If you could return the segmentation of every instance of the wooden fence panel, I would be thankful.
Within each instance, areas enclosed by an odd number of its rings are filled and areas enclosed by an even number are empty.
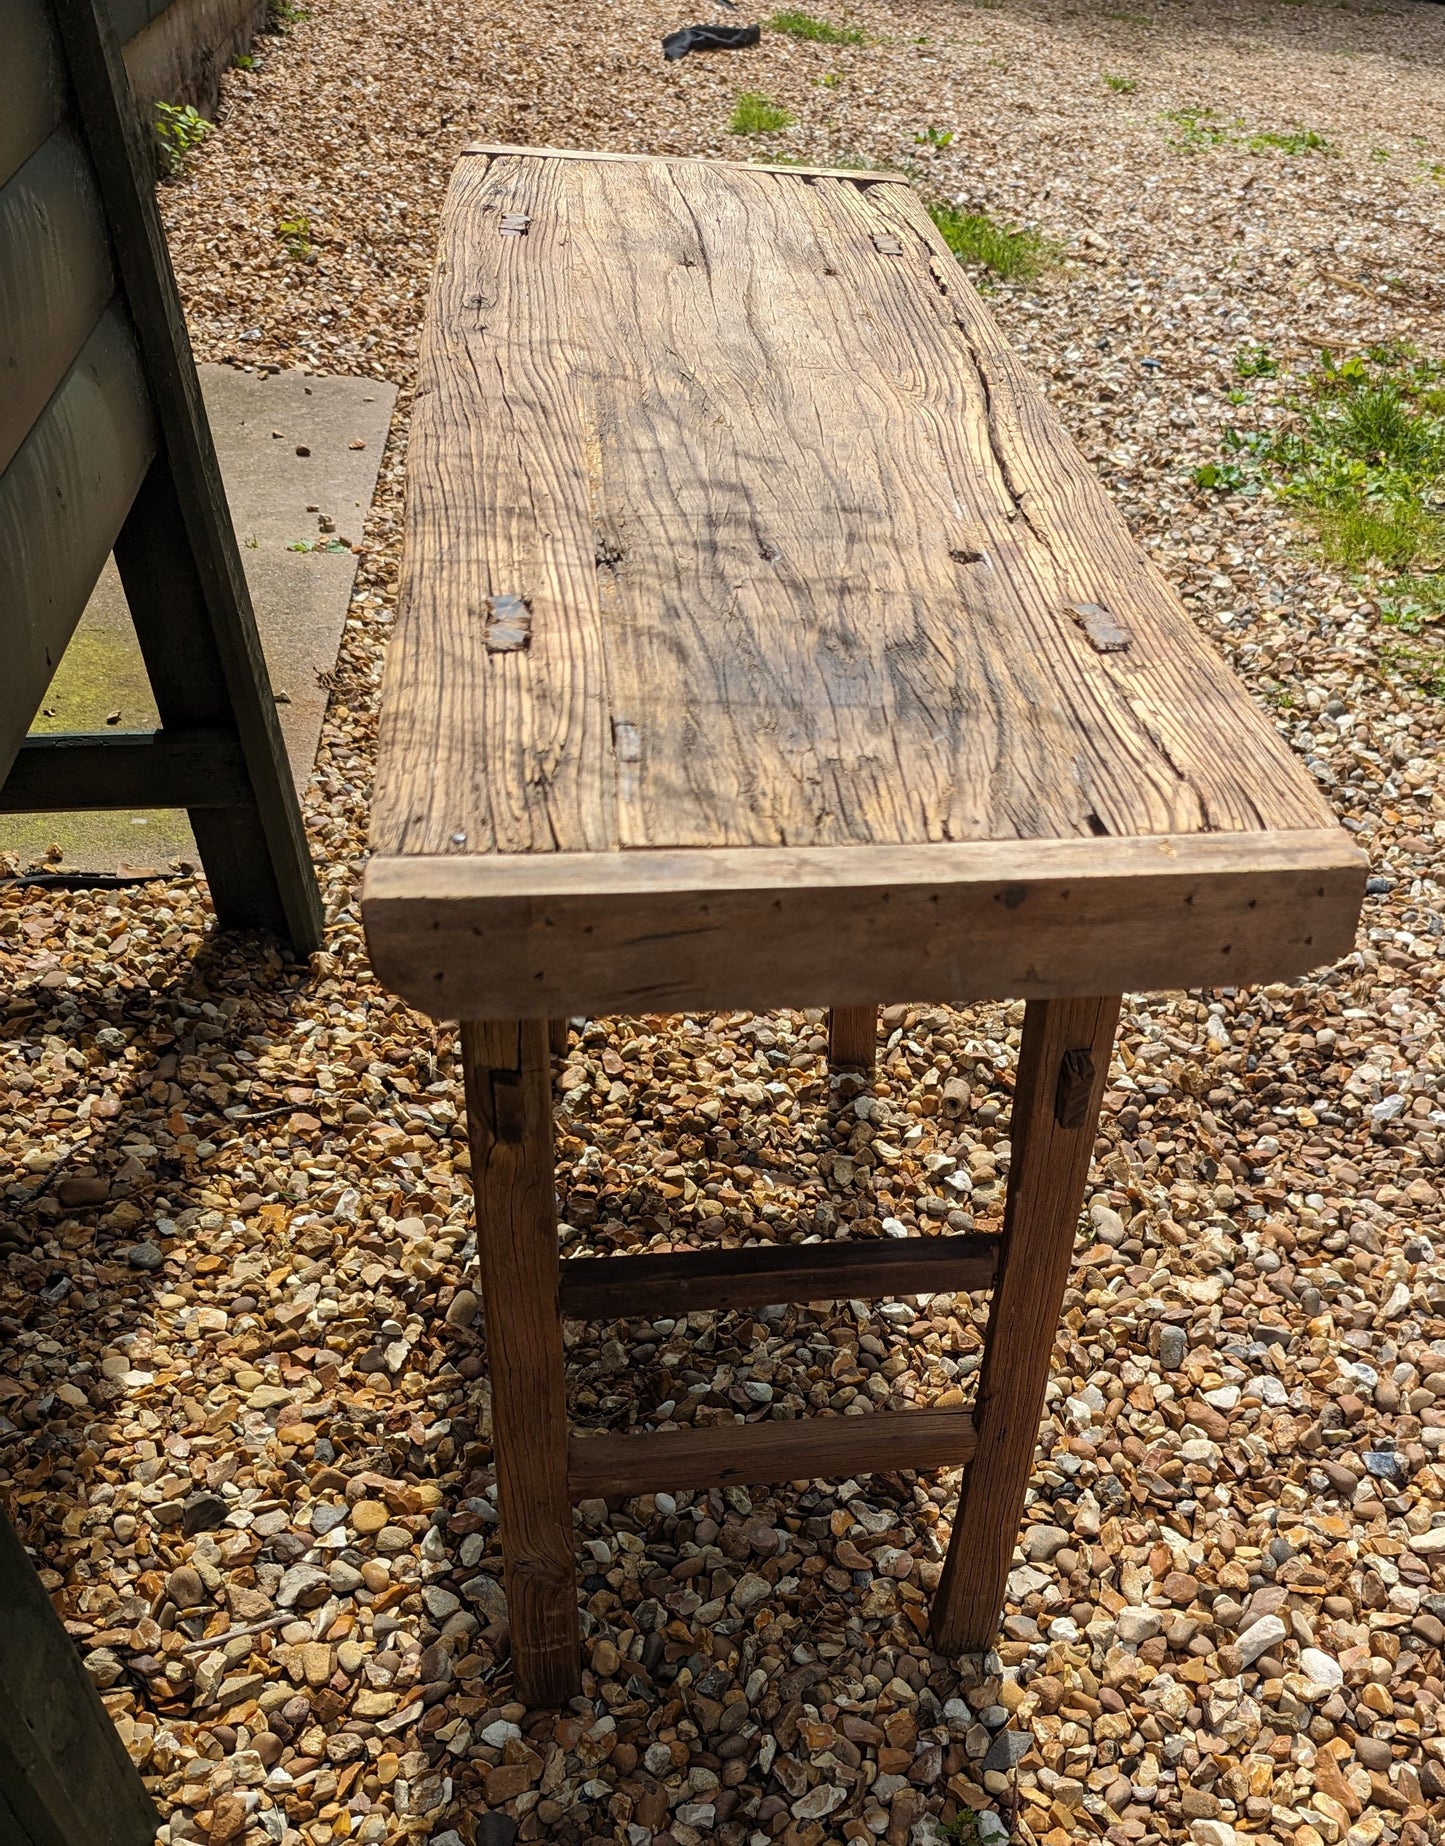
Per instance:
[[[33,155],[61,122],[67,111],[67,85],[64,61],[49,8],[40,0],[0,0],[0,172],[0,185],[6,181]]]
[[[4,670],[0,677],[0,763],[9,769],[139,488],[156,447],[155,422],[134,335],[122,308],[109,308],[0,480],[0,626],[4,639]]]
[[[146,1846],[153,1838],[160,1821],[78,1656],[17,1537],[0,1514],[0,1699],[0,1836],[7,1846]]]
[[[0,400],[0,472],[6,468],[93,331],[114,291],[115,281],[102,208],[89,163],[73,129],[67,125],[53,134],[0,191],[0,377],[6,381]]]

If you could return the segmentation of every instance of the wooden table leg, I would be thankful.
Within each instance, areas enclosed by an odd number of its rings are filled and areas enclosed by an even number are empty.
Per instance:
[[[567,1423],[562,1325],[558,1303],[558,1252],[547,1021],[464,1022],[462,1038],[497,1477],[516,1695],[531,1708],[557,1705],[580,1692],[580,1647],[572,1519],[567,1480]]]
[[[1033,1460],[1049,1371],[1120,1004],[1118,996],[1032,1001],[1027,1005],[1012,1116],[1012,1154],[999,1273],[991,1305],[974,1415],[978,1448],[965,1474],[949,1550],[934,1605],[931,1630],[936,1648],[948,1655],[989,1647],[997,1631]]]
[[[559,1059],[565,1057],[569,1043],[569,1026],[566,1018],[548,1020],[548,1038],[550,1051],[553,1057]]]
[[[849,1068],[871,1071],[875,1065],[877,1045],[877,1009],[875,1005],[844,1007],[833,1007],[829,1014],[829,1036],[828,1057],[830,1065],[836,1068]]]

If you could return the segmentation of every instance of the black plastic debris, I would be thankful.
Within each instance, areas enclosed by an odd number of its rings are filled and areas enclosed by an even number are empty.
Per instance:
[[[663,38],[662,43],[665,59],[677,60],[694,51],[743,49],[757,45],[760,40],[760,27],[756,24],[738,26],[699,24],[676,30]]]

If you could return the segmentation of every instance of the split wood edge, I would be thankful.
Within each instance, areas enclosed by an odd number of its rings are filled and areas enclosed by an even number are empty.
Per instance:
[[[520,157],[554,160],[659,165],[701,165],[804,178],[834,178],[866,185],[881,183],[911,184],[907,175],[899,171],[882,169],[814,167],[784,163],[726,161],[702,156],[658,155],[596,150],[576,150],[524,145],[483,143],[467,145],[461,156]]]

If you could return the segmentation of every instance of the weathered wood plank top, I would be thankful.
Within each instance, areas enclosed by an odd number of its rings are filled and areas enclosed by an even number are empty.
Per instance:
[[[910,188],[893,177],[827,175],[699,161],[475,149],[459,162],[447,205],[412,434],[402,603],[384,693],[373,847],[420,895],[435,857],[466,858],[482,883],[511,855],[585,856],[727,849],[803,850],[1017,843],[1022,874],[1038,841],[1094,841],[1101,859],[1125,842],[1290,834],[1292,870],[1316,862],[1354,880],[1357,867],[1311,779],[1203,642],[1008,347]]]

